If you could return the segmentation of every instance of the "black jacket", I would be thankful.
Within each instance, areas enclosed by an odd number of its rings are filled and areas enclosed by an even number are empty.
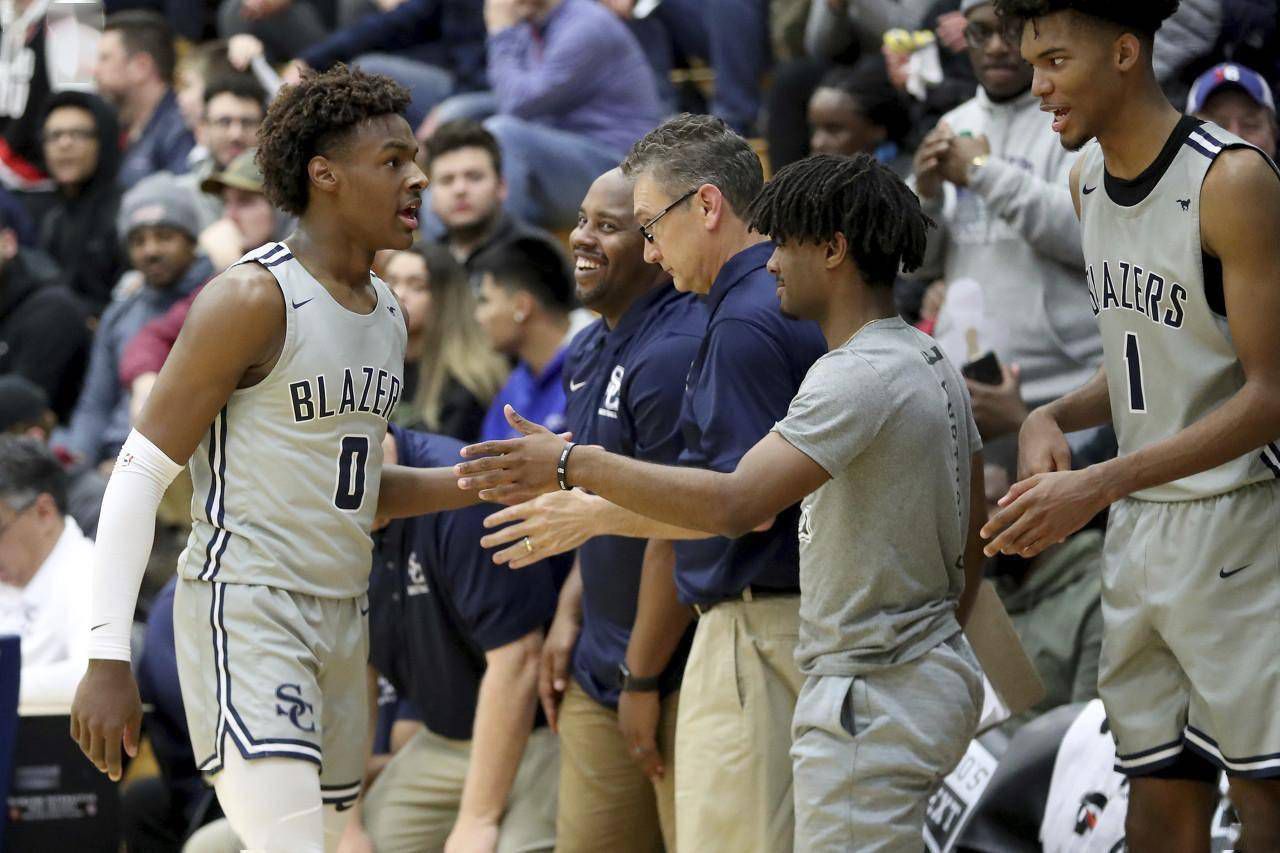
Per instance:
[[[16,373],[30,380],[44,389],[58,418],[65,422],[69,417],[78,396],[88,359],[90,336],[84,307],[71,291],[58,283],[58,268],[46,257],[36,250],[21,250],[0,271],[0,374]]]
[[[80,297],[94,316],[100,315],[109,301],[112,287],[127,267],[123,249],[116,230],[116,220],[122,194],[115,184],[121,158],[119,146],[120,131],[114,110],[99,97],[85,92],[63,91],[51,97],[45,107],[45,114],[59,106],[78,106],[94,115],[99,144],[98,167],[92,177],[73,196],[60,186],[40,216],[37,226],[37,245],[62,265],[61,281]]]

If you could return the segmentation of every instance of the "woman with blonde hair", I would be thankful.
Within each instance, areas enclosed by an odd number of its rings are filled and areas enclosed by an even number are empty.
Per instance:
[[[405,308],[409,333],[405,367],[405,390],[391,420],[397,424],[452,436],[466,442],[475,440],[492,397],[504,383],[510,370],[509,361],[493,350],[486,335],[474,318],[475,302],[465,271],[442,245],[419,243],[414,248],[392,254],[385,264],[383,276]]]

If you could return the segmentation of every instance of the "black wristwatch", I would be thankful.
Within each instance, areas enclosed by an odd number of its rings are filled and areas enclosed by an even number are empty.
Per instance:
[[[624,661],[618,667],[620,689],[624,692],[650,692],[659,690],[659,677],[637,677],[632,674]]]

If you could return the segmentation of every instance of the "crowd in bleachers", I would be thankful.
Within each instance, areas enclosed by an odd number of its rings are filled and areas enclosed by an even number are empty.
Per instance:
[[[412,95],[407,117],[420,143],[419,162],[430,181],[416,247],[379,256],[376,267],[406,309],[409,334],[404,390],[387,446],[402,465],[450,465],[462,443],[511,436],[503,404],[554,430],[566,429],[566,395],[585,347],[622,347],[606,331],[626,326],[626,308],[591,290],[606,275],[653,276],[627,195],[616,205],[605,180],[644,135],[678,112],[716,115],[722,132],[749,140],[769,173],[810,154],[870,154],[909,181],[933,221],[924,266],[894,284],[896,308],[965,372],[987,455],[986,488],[993,503],[1016,477],[1016,437],[1027,412],[1080,386],[1100,364],[1102,343],[1085,288],[1080,231],[1066,179],[1076,158],[1049,128],[1013,27],[981,0],[108,0],[103,7],[60,0],[0,0],[0,431],[0,632],[23,635],[22,704],[68,704],[84,665],[85,575],[105,481],[201,287],[248,251],[289,236],[294,220],[269,204],[254,156],[257,131],[278,89],[341,62],[397,79]],[[500,803],[492,850],[574,850],[672,849],[674,796],[668,769],[626,755],[635,740],[652,740],[659,764],[672,761],[674,708],[655,703],[639,723],[613,682],[636,616],[641,552],[629,588],[582,592],[591,552],[548,555],[516,573],[492,566],[481,509],[393,522],[375,535],[371,668],[383,724],[345,850],[462,850],[482,804]],[[177,481],[166,498],[139,619],[149,623],[138,664],[159,776],[125,783],[128,851],[239,850],[192,762],[173,662],[173,561],[189,530],[190,481]],[[1043,702],[995,728],[983,747],[998,758],[1032,737],[1016,733],[1043,713],[1097,699],[1103,517],[1033,560],[1000,555],[986,567],[1047,690]],[[1156,75],[1173,102],[1277,156],[1278,124],[1271,84],[1280,83],[1280,6],[1273,0],[1186,0],[1156,38]],[[668,462],[685,372],[698,347],[668,340],[664,376],[636,419],[634,456]],[[584,494],[556,498],[564,553],[608,528]],[[690,613],[662,658],[662,701],[676,694],[692,631]],[[1114,433],[1102,428],[1070,436],[1077,467],[1115,455]]]

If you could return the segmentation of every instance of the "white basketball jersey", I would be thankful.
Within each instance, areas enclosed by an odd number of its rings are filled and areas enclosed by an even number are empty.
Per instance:
[[[1151,168],[1130,182],[1106,175],[1102,150],[1095,141],[1082,154],[1080,180],[1081,218],[1089,295],[1101,328],[1112,415],[1121,454],[1131,453],[1176,434],[1221,405],[1242,387],[1245,377],[1227,323],[1221,263],[1204,252],[1201,239],[1201,187],[1212,163],[1223,150],[1252,146],[1214,124],[1184,116]],[[1225,493],[1258,481],[1280,478],[1280,450],[1269,444],[1215,468],[1173,482],[1136,492],[1132,497],[1156,501],[1192,500]]]
[[[270,586],[321,597],[344,598],[365,594],[370,566],[370,530],[378,500],[387,418],[401,395],[407,331],[399,306],[386,284],[371,274],[378,301],[372,312],[360,315],[343,307],[298,262],[284,243],[271,243],[245,255],[238,263],[257,262],[273,274],[285,299],[286,337],[277,363],[259,384],[234,391],[188,464],[193,478],[192,533],[179,565],[184,578]]]

